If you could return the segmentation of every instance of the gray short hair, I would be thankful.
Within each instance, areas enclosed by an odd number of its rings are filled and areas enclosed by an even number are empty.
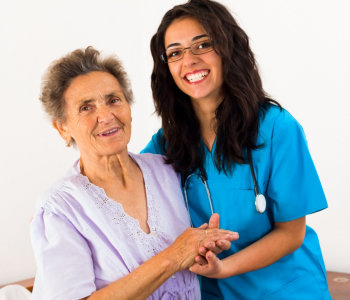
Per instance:
[[[103,71],[111,74],[117,79],[120,85],[128,103],[131,104],[133,101],[133,95],[128,77],[119,59],[115,56],[101,57],[100,52],[90,46],[85,49],[78,49],[71,52],[59,59],[54,61],[49,67],[43,77],[41,89],[40,101],[42,102],[44,109],[50,117],[52,121],[59,121],[63,122],[66,120],[65,111],[65,104],[64,93],[71,83],[73,79],[81,75],[87,74],[94,71]]]

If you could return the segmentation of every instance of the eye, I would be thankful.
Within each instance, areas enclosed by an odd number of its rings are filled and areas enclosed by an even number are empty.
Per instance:
[[[110,103],[113,104],[120,102],[122,100],[119,98],[111,98]]]
[[[201,42],[200,42],[196,44],[196,48],[199,50],[206,50],[212,48],[212,42],[210,40],[206,40]]]
[[[181,56],[182,50],[183,49],[170,49],[172,50],[168,50],[166,54],[168,59],[176,58],[177,57]]]
[[[84,105],[80,107],[79,111],[82,112],[91,110],[91,106],[87,105]]]

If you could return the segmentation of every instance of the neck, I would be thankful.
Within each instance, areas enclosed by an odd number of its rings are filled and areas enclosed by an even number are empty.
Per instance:
[[[125,187],[129,185],[132,180],[132,175],[137,167],[134,161],[128,155],[127,150],[124,153],[98,157],[85,156],[81,155],[80,162],[81,170],[82,174],[88,177],[91,182],[97,185],[102,187],[110,182],[115,182],[115,184],[120,184]]]
[[[200,128],[200,133],[203,140],[207,147],[211,151],[214,142],[216,137],[217,122],[216,117],[216,111],[218,107],[222,101],[222,97],[215,99],[202,99],[198,100],[196,99],[192,99],[192,105],[195,113],[199,122]]]

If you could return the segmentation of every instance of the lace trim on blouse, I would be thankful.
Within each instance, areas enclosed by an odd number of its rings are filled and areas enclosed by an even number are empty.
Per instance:
[[[144,249],[149,257],[151,257],[160,252],[165,248],[160,239],[161,237],[167,236],[167,234],[161,230],[159,222],[159,206],[155,198],[149,185],[151,175],[147,167],[140,158],[134,156],[129,154],[134,161],[139,165],[143,175],[146,193],[148,216],[147,222],[151,232],[148,234],[143,231],[140,226],[138,220],[128,215],[124,210],[121,204],[109,198],[103,189],[91,183],[87,177],[80,173],[80,167],[78,163],[79,172],[78,177],[84,189],[88,190],[90,195],[92,196],[97,208],[102,209],[107,213],[112,221],[117,225],[127,227],[129,236],[137,244]]]

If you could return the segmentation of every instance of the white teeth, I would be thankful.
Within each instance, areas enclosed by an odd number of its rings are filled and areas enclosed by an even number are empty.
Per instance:
[[[114,129],[112,129],[108,131],[102,133],[101,135],[107,135],[115,132],[119,129],[116,128]]]
[[[209,72],[207,71],[200,71],[202,72],[198,72],[193,74],[186,75],[186,79],[191,82],[195,82],[198,81],[202,79],[206,76],[207,76]]]

